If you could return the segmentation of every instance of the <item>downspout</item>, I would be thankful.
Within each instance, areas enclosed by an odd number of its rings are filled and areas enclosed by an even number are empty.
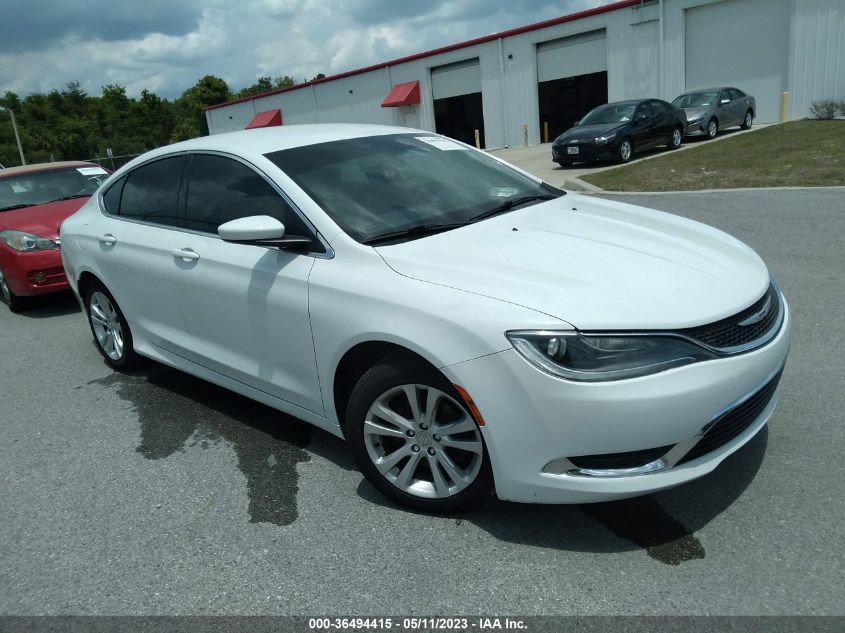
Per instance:
[[[504,135],[504,146],[507,147],[511,146],[508,127],[509,116],[508,118],[508,100],[507,96],[504,57],[503,39],[500,37],[498,40],[499,55],[500,71],[500,84],[502,104],[501,112],[502,122],[501,128]]]
[[[664,78],[665,74],[664,65],[664,19],[665,15],[664,10],[664,0],[659,0],[659,52],[658,75],[658,91],[660,98],[665,99],[667,92],[664,85]]]

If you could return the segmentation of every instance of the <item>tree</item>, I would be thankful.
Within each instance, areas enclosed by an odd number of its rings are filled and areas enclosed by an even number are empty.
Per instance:
[[[281,88],[285,88],[294,86],[296,82],[292,77],[286,75],[282,77],[277,77],[274,82],[274,87],[277,89]]]
[[[241,90],[237,94],[238,98],[253,96],[271,91],[273,87],[272,77],[260,77],[255,84]]]
[[[175,103],[177,115],[177,123],[170,140],[182,140],[208,134],[207,122],[203,108],[230,100],[232,96],[227,83],[221,78],[211,75],[206,75],[193,86],[185,91]]]

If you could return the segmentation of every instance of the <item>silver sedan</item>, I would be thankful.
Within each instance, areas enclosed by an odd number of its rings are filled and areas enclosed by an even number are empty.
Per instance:
[[[750,128],[756,115],[756,99],[736,88],[726,87],[691,91],[678,96],[672,103],[675,107],[683,109],[687,118],[686,136],[705,136],[715,138],[720,129],[736,126],[746,129]]]

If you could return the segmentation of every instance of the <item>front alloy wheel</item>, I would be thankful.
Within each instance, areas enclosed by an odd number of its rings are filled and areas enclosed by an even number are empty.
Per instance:
[[[24,302],[22,298],[12,292],[4,275],[2,270],[0,270],[0,295],[2,295],[3,300],[7,305],[10,311],[17,312],[22,309]]]
[[[708,123],[707,132],[707,137],[711,139],[716,138],[718,131],[718,123],[715,118],[711,118]]]
[[[625,163],[630,162],[633,152],[633,148],[632,144],[630,140],[626,138],[621,143],[619,147],[618,155],[620,162]]]
[[[360,468],[369,481],[382,492],[403,504],[427,511],[444,512],[455,510],[489,495],[492,485],[492,476],[482,436],[475,420],[460,401],[460,397],[446,380],[433,372],[416,365],[378,365],[366,373],[356,387],[349,404],[347,419],[347,437]]]

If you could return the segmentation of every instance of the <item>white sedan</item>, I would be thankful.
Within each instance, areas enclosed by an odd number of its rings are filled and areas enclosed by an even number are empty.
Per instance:
[[[772,415],[791,338],[787,303],[759,257],[743,243],[715,229],[666,213],[564,192],[481,151],[428,132],[392,127],[353,125],[304,125],[242,131],[192,140],[149,152],[117,171],[61,229],[63,263],[107,364],[126,371],[147,357],[241,393],[345,438],[362,472],[375,487],[402,504],[437,512],[453,510],[496,493],[500,499],[536,503],[579,503],[617,499],[665,489],[705,475],[754,436]]]

